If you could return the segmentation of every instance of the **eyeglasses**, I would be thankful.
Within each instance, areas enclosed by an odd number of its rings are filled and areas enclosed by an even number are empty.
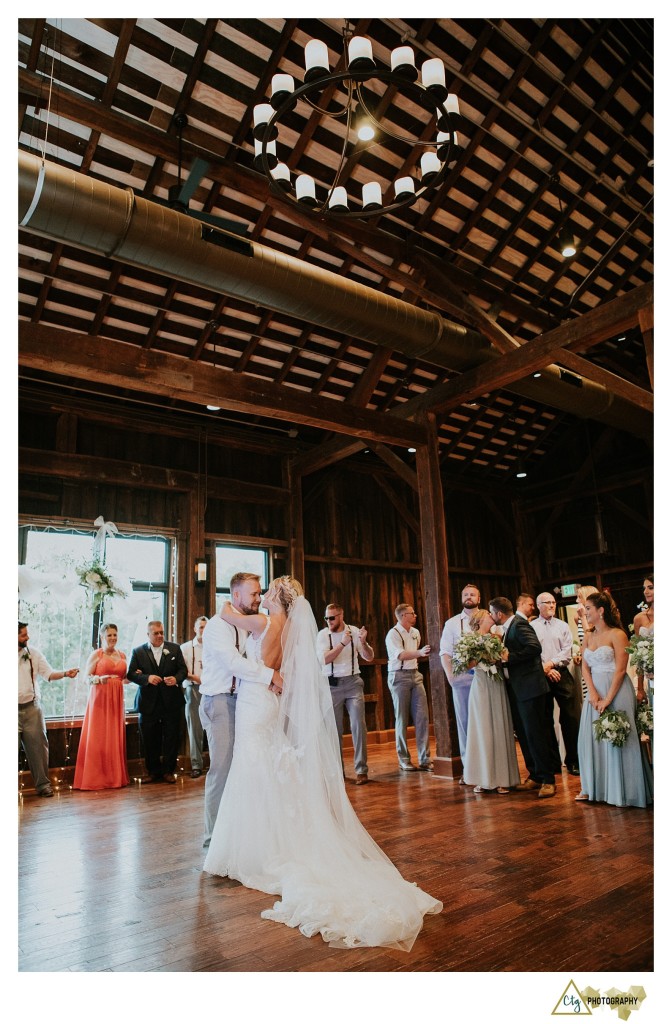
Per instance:
[[[333,621],[339,616],[334,616],[336,615],[332,616],[326,616],[325,615],[324,620],[329,622],[331,621]]]
[[[541,604],[548,605],[555,605],[557,601],[553,600],[548,600],[546,601],[541,602]]]

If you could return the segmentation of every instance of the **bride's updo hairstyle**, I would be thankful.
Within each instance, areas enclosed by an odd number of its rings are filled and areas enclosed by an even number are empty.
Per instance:
[[[484,618],[490,619],[492,626],[493,620],[489,613],[486,609],[476,609],[473,613],[470,619],[471,632],[477,633],[481,630]]]
[[[276,578],[272,581],[269,588],[269,593],[280,603],[287,614],[298,597],[303,596],[304,592],[302,586],[297,580],[292,577],[287,575]]]
[[[619,612],[612,596],[605,591],[591,593],[586,599],[586,603],[589,603],[597,609],[602,609],[604,613],[604,622],[610,628],[615,628],[624,631]]]

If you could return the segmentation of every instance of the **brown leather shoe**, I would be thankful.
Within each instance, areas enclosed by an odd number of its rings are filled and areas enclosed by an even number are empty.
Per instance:
[[[516,785],[515,790],[520,792],[524,791],[528,791],[537,790],[541,788],[541,783],[537,782],[530,777],[528,777],[524,782]]]
[[[164,782],[165,782],[169,784],[176,784],[176,779],[174,775],[172,774],[165,774],[163,777]]]
[[[196,779],[202,776],[202,770],[198,769],[193,769],[190,774],[191,779]]]
[[[355,781],[355,785],[363,785],[368,783],[368,774],[358,774]]]
[[[541,785],[540,789],[538,794],[539,798],[543,798],[550,797],[554,796],[556,792],[556,788],[555,784],[550,784],[546,783]]]

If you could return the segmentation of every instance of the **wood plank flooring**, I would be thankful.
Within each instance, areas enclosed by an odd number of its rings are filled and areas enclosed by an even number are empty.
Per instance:
[[[318,936],[309,939],[283,925],[259,918],[274,898],[202,872],[201,839],[204,779],[179,778],[177,786],[136,784],[124,790],[99,793],[62,792],[50,800],[27,796],[20,800],[19,883],[19,970],[25,972],[511,972],[515,971],[620,972],[653,971],[653,811],[574,803],[580,780],[563,774],[555,798],[540,801],[535,794],[475,795],[471,789],[424,773],[400,774],[392,743],[370,748],[370,785],[347,789],[361,821],[402,872],[444,903],[444,913],[429,919],[410,953],[377,949],[333,950]]]

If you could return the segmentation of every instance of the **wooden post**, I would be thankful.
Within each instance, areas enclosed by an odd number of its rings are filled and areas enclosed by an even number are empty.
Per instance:
[[[439,643],[445,617],[449,612],[449,576],[443,493],[440,476],[436,415],[424,412],[421,420],[426,427],[427,443],[418,450],[416,461],[418,480],[420,523],[423,569],[422,578],[428,641],[432,647],[429,662],[434,733],[436,741],[435,774],[455,779],[461,776],[462,768],[452,694],[440,660]]]

